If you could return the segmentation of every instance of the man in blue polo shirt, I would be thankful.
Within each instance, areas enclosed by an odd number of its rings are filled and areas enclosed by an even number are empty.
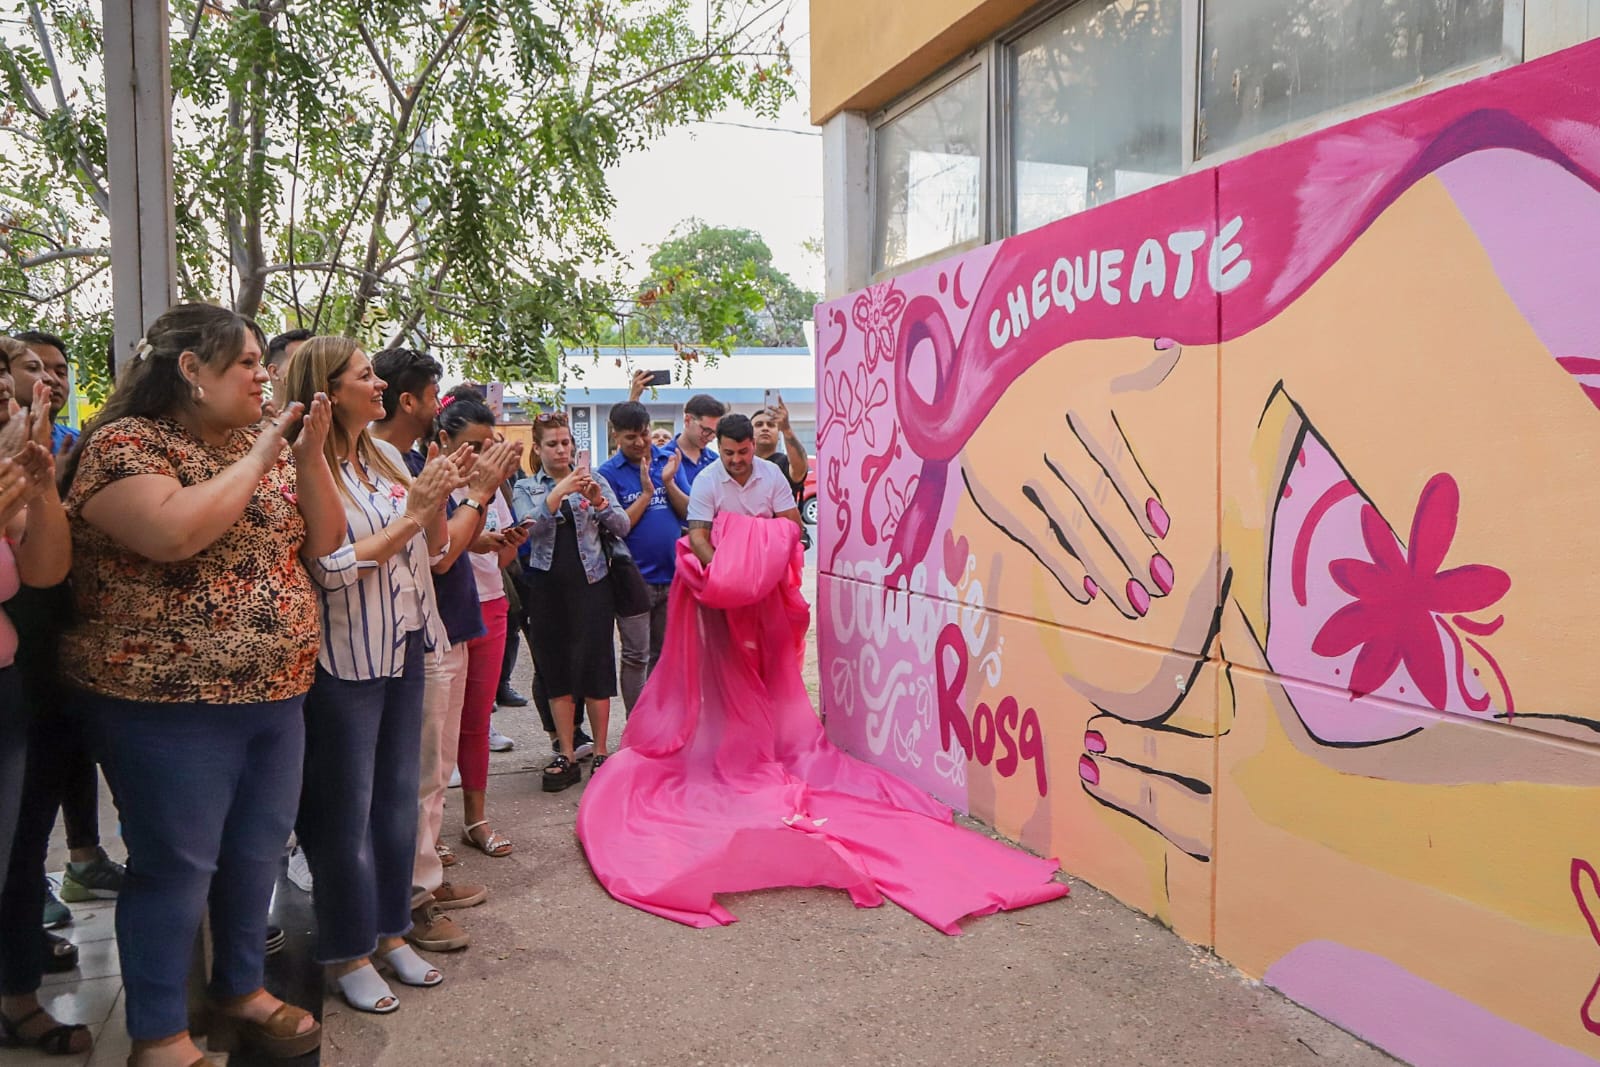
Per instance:
[[[611,408],[608,419],[613,441],[619,446],[616,454],[598,468],[598,473],[609,483],[633,524],[625,542],[650,592],[650,611],[617,620],[621,639],[621,688],[626,710],[630,713],[661,654],[667,618],[668,595],[675,571],[674,552],[689,499],[680,475],[686,460],[683,452],[651,444],[649,412],[640,402],[625,402]]]
[[[718,460],[718,453],[713,444],[716,436],[718,420],[727,412],[726,406],[708,394],[695,394],[685,403],[682,432],[666,448],[681,454],[682,460],[677,471],[676,480],[686,497],[699,474]]]

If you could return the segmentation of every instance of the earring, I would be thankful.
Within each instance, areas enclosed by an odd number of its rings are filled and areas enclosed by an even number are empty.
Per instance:
[[[193,398],[196,403],[203,403],[205,399],[205,394],[202,386],[196,383],[193,387]]]

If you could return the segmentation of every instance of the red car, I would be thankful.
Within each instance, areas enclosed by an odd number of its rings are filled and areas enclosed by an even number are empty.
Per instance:
[[[813,455],[809,460],[807,473],[805,478],[800,500],[800,513],[805,524],[816,525],[818,516],[817,459]]]

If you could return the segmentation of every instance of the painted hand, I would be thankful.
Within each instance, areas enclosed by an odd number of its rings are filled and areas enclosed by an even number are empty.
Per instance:
[[[1182,350],[1172,342],[1158,342],[1131,361],[1124,361],[1099,380],[1075,384],[1062,424],[1047,428],[1042,444],[1011,455],[1008,463],[984,464],[982,479],[963,473],[975,504],[993,525],[1028,549],[1073,599],[1085,605],[1102,596],[1127,618],[1143,618],[1151,609],[1152,601],[1173,591],[1175,570],[1158,546],[1172,525],[1159,494],[1147,479],[1116,418],[1115,407],[1119,394],[1145,391],[1158,385],[1176,365]]]
[[[1162,726],[1132,725],[1104,713],[1088,720],[1078,769],[1082,788],[1091,798],[1150,827],[1180,851],[1196,859],[1209,860],[1212,848],[1212,785],[1215,738]]]

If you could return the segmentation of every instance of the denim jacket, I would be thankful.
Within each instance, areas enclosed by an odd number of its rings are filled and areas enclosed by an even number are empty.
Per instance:
[[[580,494],[574,493],[566,497],[574,517],[577,547],[589,583],[593,584],[608,576],[608,564],[600,543],[598,528],[602,522],[620,547],[632,524],[609,484],[602,478],[596,478],[609,506],[597,513]],[[517,482],[513,492],[513,511],[518,522],[531,517],[527,564],[530,569],[546,571],[551,569],[557,528],[564,519],[561,513],[552,514],[545,503],[556,481],[542,470]]]

